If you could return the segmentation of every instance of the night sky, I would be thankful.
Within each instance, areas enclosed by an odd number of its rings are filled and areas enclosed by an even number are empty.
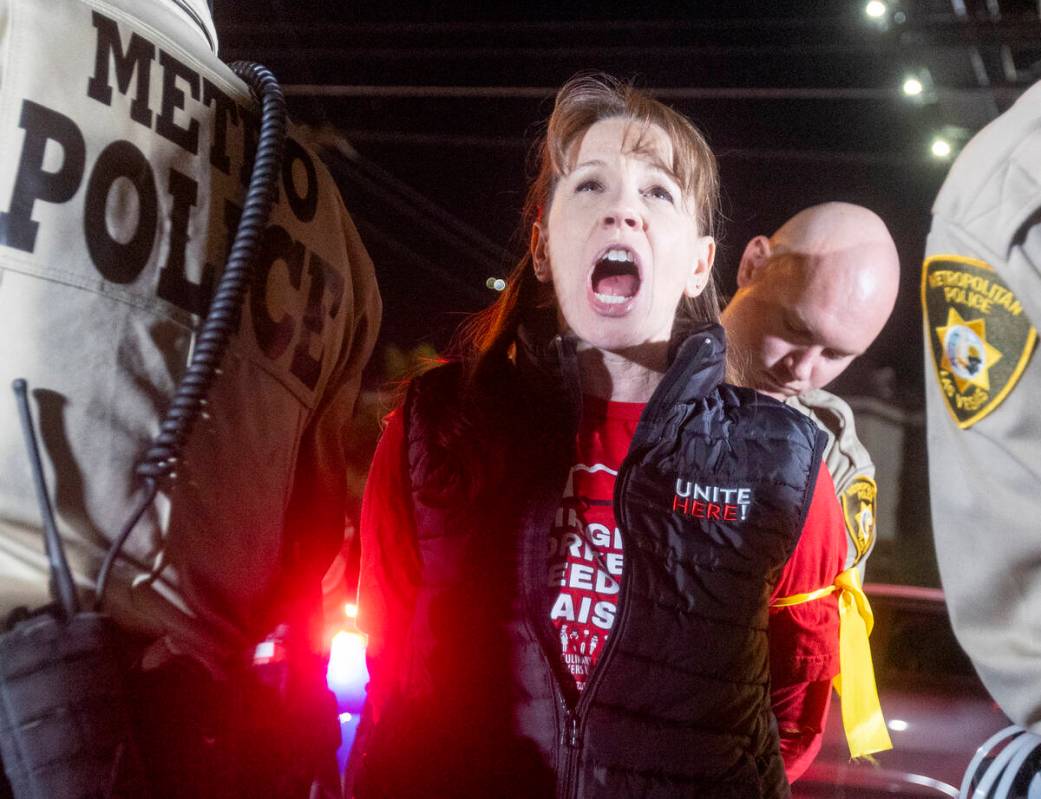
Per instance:
[[[878,342],[843,376],[839,392],[888,394],[877,386],[878,369],[891,369],[892,400],[912,410],[922,406],[917,284],[931,204],[948,166],[929,155],[930,141],[940,131],[957,146],[1041,75],[1041,31],[1036,2],[1002,2],[996,18],[995,4],[934,0],[890,5],[884,26],[869,21],[862,2],[522,3],[509,11],[458,4],[343,3],[273,2],[265,6],[216,0],[216,18],[224,59],[249,58],[270,65],[286,87],[294,119],[321,128],[328,160],[377,266],[386,309],[382,341],[407,348],[426,341],[442,347],[463,314],[495,299],[485,280],[506,274],[527,240],[516,231],[533,146],[556,87],[577,71],[600,70],[637,82],[692,118],[706,134],[720,160],[725,214],[717,274],[726,293],[733,291],[736,263],[749,236],[772,231],[800,208],[833,199],[866,205],[886,219],[901,253],[902,281],[896,312]],[[899,90],[909,70],[926,77],[926,99],[910,101]]]

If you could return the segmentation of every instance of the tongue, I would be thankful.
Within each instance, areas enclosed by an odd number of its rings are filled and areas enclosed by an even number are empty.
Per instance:
[[[635,295],[638,289],[639,280],[635,275],[627,274],[619,274],[600,278],[594,287],[596,293],[609,295],[630,297]]]

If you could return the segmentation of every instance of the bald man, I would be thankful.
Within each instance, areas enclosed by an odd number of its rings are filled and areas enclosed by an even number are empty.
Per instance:
[[[892,237],[880,217],[862,206],[835,202],[810,207],[796,214],[769,238],[760,234],[747,243],[739,265],[737,292],[722,315],[731,349],[733,380],[779,399],[811,416],[830,437],[825,459],[835,483],[850,539],[846,567],[860,567],[875,544],[876,491],[873,462],[857,438],[851,409],[843,400],[823,389],[876,339],[894,307],[899,279],[899,259]]]

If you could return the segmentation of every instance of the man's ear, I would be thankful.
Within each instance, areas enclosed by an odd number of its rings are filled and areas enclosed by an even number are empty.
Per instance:
[[[773,253],[770,241],[766,236],[758,235],[749,241],[742,255],[737,275],[737,283],[739,288],[745,288],[757,277],[762,269],[769,261]]]
[[[532,226],[529,248],[535,275],[540,282],[547,283],[551,281],[551,274],[549,266],[548,247],[548,241],[542,226],[541,222],[536,221]]]
[[[716,243],[713,237],[703,235],[698,242],[696,259],[688,276],[684,289],[685,297],[694,298],[701,294],[711,279],[711,272],[716,252]]]

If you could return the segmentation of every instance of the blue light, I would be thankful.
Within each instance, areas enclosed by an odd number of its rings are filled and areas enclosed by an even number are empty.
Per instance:
[[[365,661],[366,637],[357,632],[340,631],[333,636],[327,674],[328,687],[337,695],[340,712],[359,714],[364,703],[368,674]]]
[[[368,675],[365,659],[366,637],[360,633],[341,630],[335,634],[332,640],[327,675],[328,688],[336,695],[341,733],[341,743],[337,755],[341,772],[344,768],[360,724],[368,680]]]

